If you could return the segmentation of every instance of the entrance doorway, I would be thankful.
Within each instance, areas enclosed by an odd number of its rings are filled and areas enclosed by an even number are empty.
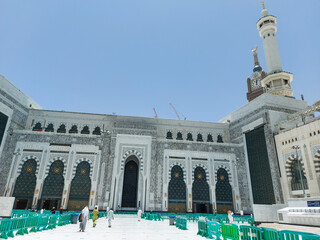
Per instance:
[[[209,202],[207,203],[194,203],[193,206],[193,212],[196,213],[210,213],[210,204]]]
[[[40,210],[41,209],[51,210],[53,207],[58,210],[60,207],[60,201],[61,203],[60,199],[43,199],[45,200],[41,200],[40,206]]]
[[[126,165],[125,167],[124,176],[123,188],[122,197],[122,208],[135,208],[137,207],[137,203],[138,177],[138,167],[137,163],[133,160],[129,160]],[[137,157],[131,156],[135,159]]]

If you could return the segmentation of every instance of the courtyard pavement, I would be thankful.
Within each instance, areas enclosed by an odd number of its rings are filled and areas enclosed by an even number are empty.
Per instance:
[[[115,215],[115,219],[112,223],[112,228],[108,228],[106,218],[102,218],[97,221],[97,225],[94,229],[92,226],[92,219],[87,224],[86,232],[79,232],[79,225],[71,224],[55,228],[57,229],[43,231],[22,236],[14,236],[16,240],[22,239],[33,240],[43,239],[48,240],[65,240],[88,239],[101,240],[99,239],[118,240],[150,240],[148,239],[157,240],[195,240],[200,239],[204,240],[207,239],[197,235],[197,222],[188,222],[187,226],[189,230],[181,230],[173,226],[169,226],[169,220],[159,221],[150,221],[142,219],[139,223],[136,216]],[[308,232],[320,234],[320,229],[316,227],[309,227],[292,225],[274,224],[263,224],[259,227],[267,227],[282,230],[291,230]]]

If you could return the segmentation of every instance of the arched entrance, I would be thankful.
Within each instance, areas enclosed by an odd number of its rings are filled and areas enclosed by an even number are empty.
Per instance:
[[[181,167],[177,165],[173,167],[172,166],[171,175],[171,179],[169,183],[168,198],[168,211],[173,213],[177,212],[185,213],[186,211],[186,185],[183,178],[183,171]]]
[[[206,174],[205,170],[201,167],[197,167],[194,171],[194,181],[192,185],[192,192],[193,208],[193,212],[198,213],[209,213],[210,209],[210,201],[209,190],[209,186],[206,180]]]
[[[36,175],[35,175],[37,164],[35,160],[33,159],[29,159],[23,164],[21,172],[16,181],[15,187],[12,196],[15,197],[15,201],[14,208],[17,209],[30,209],[32,206],[32,202],[35,188],[36,184]]]
[[[41,209],[52,209],[54,206],[57,210],[59,208],[61,204],[61,200],[64,186],[64,179],[63,175],[64,165],[62,161],[61,160],[57,160],[52,163],[50,167],[48,176],[45,178],[41,197],[40,206]]]
[[[76,169],[76,173],[73,179],[72,179],[69,197],[68,206],[68,210],[74,210],[79,211],[83,209],[84,207],[88,205],[90,194],[91,185],[90,172],[90,165],[88,162],[84,161],[80,163],[79,163]]]
[[[127,162],[125,166],[123,186],[122,199],[121,207],[124,208],[136,208],[137,206],[137,201],[138,181],[138,172],[139,174],[138,167],[138,163],[137,165],[138,159],[134,156],[130,156],[127,160]]]
[[[222,214],[226,214],[228,210],[234,211],[233,210],[233,201],[232,188],[229,182],[228,174],[226,170],[222,168],[220,168],[217,172],[216,194],[217,212],[217,213]]]

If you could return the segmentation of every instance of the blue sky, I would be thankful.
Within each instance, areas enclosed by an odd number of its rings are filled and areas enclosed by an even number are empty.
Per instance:
[[[262,43],[255,25],[260,16],[262,7],[259,0],[115,0],[111,1],[107,0],[40,0],[0,0],[0,73],[45,109],[92,113],[111,114],[147,117],[154,117],[153,107],[156,108],[159,118],[177,119],[169,104],[173,104],[179,112],[191,120],[215,122],[247,103],[246,96],[247,88],[246,79],[252,73],[253,63],[251,48],[259,45],[258,54],[261,65],[266,70]],[[319,90],[320,84],[319,74],[320,64],[320,0],[266,0],[265,4],[270,14],[278,17],[278,31],[277,35],[283,69],[294,74],[292,85],[295,97],[299,98],[303,94],[310,105],[320,98]]]

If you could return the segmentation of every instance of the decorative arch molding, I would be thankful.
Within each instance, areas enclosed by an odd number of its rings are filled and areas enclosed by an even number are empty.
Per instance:
[[[121,163],[121,169],[123,172],[124,168],[125,162],[128,157],[132,155],[136,156],[138,159],[140,163],[140,171],[142,172],[144,168],[144,161],[142,153],[134,149],[130,150],[129,150],[125,152],[122,156]]]
[[[194,181],[194,172],[197,167],[199,167],[203,168],[206,174],[206,180],[209,185],[209,170],[208,172],[207,166],[203,165],[205,164],[197,163],[199,164],[194,165],[192,171],[192,181]]]
[[[77,167],[79,163],[83,162],[84,161],[88,162],[90,165],[90,178],[92,178],[93,168],[93,161],[91,159],[84,157],[85,158],[81,158],[76,161],[73,167],[72,175],[72,179],[75,176]]]
[[[183,172],[183,179],[186,184],[186,171],[185,167],[182,163],[176,162],[174,163],[172,163],[169,167],[168,178],[170,183],[171,177],[171,171],[173,167],[177,165],[177,166],[181,167],[181,168]]]
[[[18,166],[17,172],[18,176],[21,172],[23,164],[27,161],[31,159],[35,160],[37,164],[36,170],[35,174],[37,175],[39,171],[40,161],[36,156],[30,155],[28,156],[27,156],[21,159],[21,160]]]
[[[217,179],[217,174],[218,170],[222,168],[226,170],[228,174],[229,182],[232,182],[232,175],[229,167],[228,167],[224,165],[219,165],[215,167],[215,179]]]
[[[58,160],[62,161],[64,165],[63,176],[65,176],[66,172],[67,165],[67,161],[64,158],[60,157],[55,157],[50,160],[49,161],[47,164],[45,171],[45,175],[46,177],[49,173],[50,168],[52,163]]]
[[[286,175],[289,180],[293,179],[292,178],[291,166],[294,160],[297,159],[298,159],[299,162],[300,160],[301,167],[304,174],[306,177],[306,174],[303,161],[302,162],[302,158],[294,154],[293,154],[287,158],[285,165]]]
[[[314,162],[315,170],[317,174],[320,174],[320,149],[318,149],[314,157],[315,158]]]

